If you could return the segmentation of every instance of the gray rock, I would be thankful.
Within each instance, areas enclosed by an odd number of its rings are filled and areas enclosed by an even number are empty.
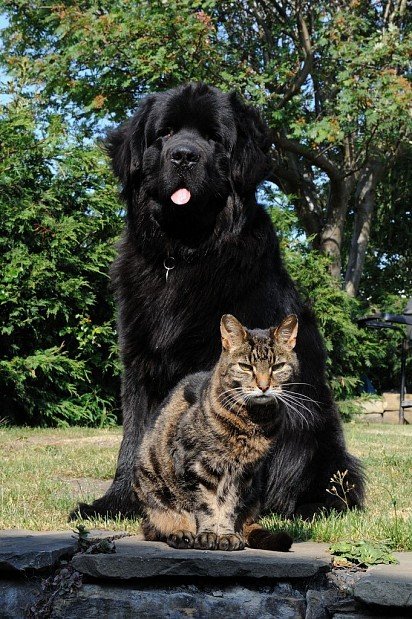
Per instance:
[[[25,530],[7,530],[0,533],[0,573],[30,570],[37,570],[54,567],[61,557],[71,557],[77,551],[77,542],[71,531],[39,533]]]
[[[347,614],[347,613],[343,614],[341,613],[333,615],[333,619],[377,619],[378,616],[381,619],[410,619],[410,615],[398,615],[400,614],[392,615],[394,614],[387,615],[379,613],[378,615],[374,614],[370,614],[362,612],[352,612]]]
[[[355,599],[365,604],[384,607],[395,607],[401,609],[412,609],[412,552],[395,554],[399,561],[399,565],[380,565],[370,568],[360,580],[355,584],[354,595]]]
[[[317,590],[309,589],[306,594],[306,601],[307,603],[305,619],[329,619],[331,615],[329,611],[329,607],[336,603],[339,598],[339,593],[336,589]]]
[[[339,568],[333,570],[327,575],[327,579],[330,585],[338,589],[344,595],[349,596],[353,596],[354,587],[357,581],[364,576],[366,570],[359,568],[355,568],[343,569]]]
[[[0,615],[1,619],[22,619],[27,617],[27,608],[34,603],[38,592],[40,588],[39,584],[22,581],[18,581],[0,580]]]
[[[32,570],[49,569],[56,565],[61,558],[73,556],[77,550],[77,540],[75,535],[71,530],[65,531],[37,532],[15,529],[10,530],[4,530],[0,532],[0,574],[5,573],[22,572]],[[123,535],[118,532],[99,530],[92,530],[87,539],[98,540],[115,535]]]
[[[126,585],[119,586],[87,584],[75,594],[56,599],[51,616],[52,619],[78,619],[83,616],[89,619],[100,619],[105,616],[114,619],[158,619],[179,619],[183,618],[220,619],[248,619],[255,617],[262,619],[303,619],[305,615],[305,605],[303,596],[299,594],[286,596],[276,590],[258,591],[241,586],[219,587],[220,596],[213,595],[213,591],[194,586],[177,586],[173,588],[132,588]]]
[[[163,576],[180,576],[216,578],[229,577],[239,577],[279,579],[294,578],[310,578],[321,572],[330,570],[330,555],[326,552],[327,544],[300,543],[293,545],[291,552],[285,553],[248,549],[236,552],[189,550],[179,550],[173,549],[162,543],[141,541],[139,538],[129,537],[116,541],[116,554],[76,555],[72,561],[73,567],[81,573],[97,578],[101,577],[121,580],[140,579]]]

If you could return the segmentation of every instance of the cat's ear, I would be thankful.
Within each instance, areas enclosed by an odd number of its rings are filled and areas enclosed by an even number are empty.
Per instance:
[[[225,350],[229,350],[241,346],[246,339],[247,333],[245,329],[242,325],[233,315],[227,314],[222,316],[220,326],[222,342],[222,345]]]
[[[281,323],[273,332],[273,337],[286,349],[291,351],[295,347],[298,330],[298,319],[296,315],[292,314],[287,316]]]

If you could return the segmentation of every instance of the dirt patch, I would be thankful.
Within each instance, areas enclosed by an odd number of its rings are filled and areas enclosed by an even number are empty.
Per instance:
[[[59,445],[87,445],[87,444],[105,447],[112,447],[119,446],[121,441],[122,436],[119,434],[109,434],[102,436],[78,437],[57,439],[57,438],[44,436],[22,437],[17,438],[13,444],[13,446],[25,447],[27,445],[58,446]]]
[[[104,494],[110,486],[112,482],[111,480],[106,480],[90,478],[63,478],[59,477],[57,481],[66,484],[72,497],[76,499],[81,499],[87,496]]]

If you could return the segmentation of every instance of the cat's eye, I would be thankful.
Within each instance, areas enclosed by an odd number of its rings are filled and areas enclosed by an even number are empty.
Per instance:
[[[272,372],[275,372],[280,370],[283,369],[286,364],[284,363],[286,362],[279,362],[281,363],[277,363],[273,366],[272,367]]]
[[[246,371],[251,372],[253,369],[252,365],[245,363],[238,363],[239,367],[243,370]]]

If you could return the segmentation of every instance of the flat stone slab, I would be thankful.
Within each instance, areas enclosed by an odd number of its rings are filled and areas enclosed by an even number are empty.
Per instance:
[[[64,556],[72,556],[77,550],[77,540],[72,536],[74,535],[71,531],[37,532],[22,530],[7,530],[0,533],[0,573],[17,571],[34,570],[38,570],[52,567]]]
[[[406,552],[404,553],[394,553],[399,562],[397,565],[380,565],[370,568],[363,577],[359,579],[354,588],[354,596],[357,600],[366,604],[385,607],[395,607],[401,609],[412,609],[412,552]]]
[[[63,531],[37,532],[19,529],[0,530],[0,574],[36,570],[49,569],[56,565],[61,558],[73,556],[78,551],[77,538],[71,530]],[[117,532],[98,530],[91,530],[87,540],[98,540],[120,534]]]
[[[116,552],[112,554],[79,554],[73,557],[72,564],[75,569],[82,573],[95,578],[107,578],[120,580],[143,579],[164,576],[220,578],[230,577],[235,578],[271,579],[310,578],[321,572],[330,571],[331,558],[327,550],[328,545],[308,542],[294,544],[291,551],[287,553],[250,549],[232,552],[199,550],[181,550],[173,549],[163,543],[142,541],[139,536],[124,538],[116,541]]]

